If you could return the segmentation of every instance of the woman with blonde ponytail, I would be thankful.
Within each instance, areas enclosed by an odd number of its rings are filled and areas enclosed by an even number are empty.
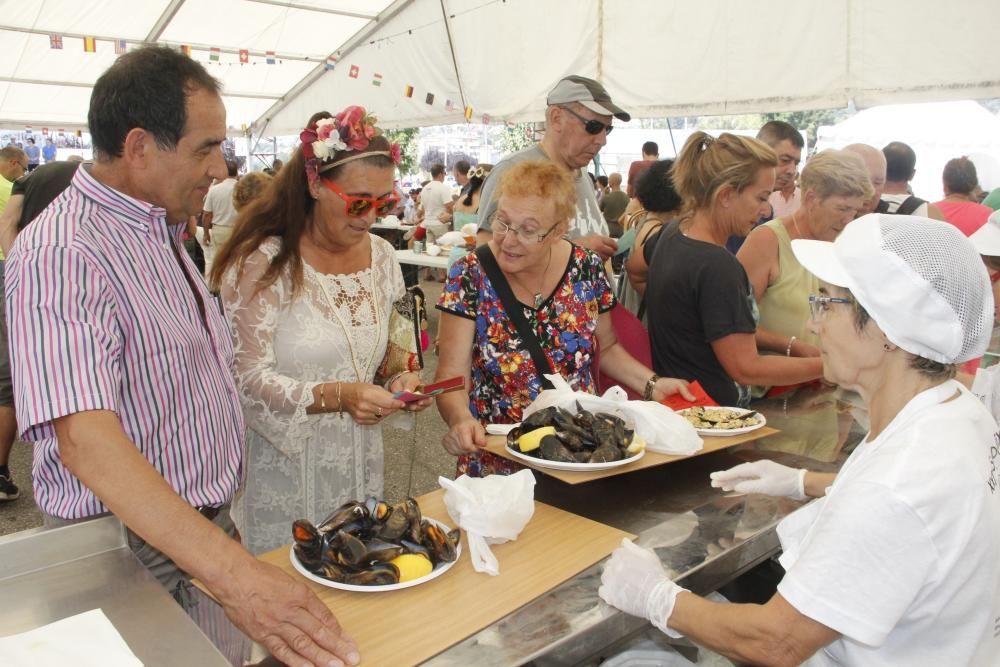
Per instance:
[[[755,339],[758,316],[753,291],[744,268],[723,246],[730,235],[748,235],[754,222],[769,210],[769,198],[774,184],[777,156],[770,147],[754,139],[725,133],[716,138],[703,132],[693,133],[673,166],[672,179],[684,205],[680,219],[666,226],[651,258],[646,300],[655,373],[700,382],[707,393],[720,405],[745,405],[749,400],[749,385],[787,385],[819,378],[822,373],[821,359],[759,355]]]

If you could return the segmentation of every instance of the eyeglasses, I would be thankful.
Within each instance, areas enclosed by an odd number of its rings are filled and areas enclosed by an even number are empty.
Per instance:
[[[400,200],[396,195],[391,195],[384,198],[373,198],[349,195],[340,190],[332,181],[321,179],[323,185],[336,194],[345,202],[345,213],[351,217],[364,217],[372,207],[378,216],[386,215],[396,208]]]
[[[823,315],[829,308],[829,304],[835,303],[844,304],[853,304],[857,302],[852,298],[845,298],[816,295],[810,295],[808,298],[810,306],[811,317],[815,321],[821,320]]]
[[[512,227],[509,223],[499,218],[494,218],[492,228],[495,234],[499,235],[503,235],[509,232],[511,233],[522,242],[526,244],[539,244],[552,233],[558,224],[552,226],[549,230],[544,233],[540,234],[533,232],[526,232],[520,229]]]
[[[490,170],[486,169],[482,166],[476,166],[471,169],[466,176],[470,179],[475,178],[484,179],[490,172]]]
[[[602,131],[608,134],[613,130],[613,126],[610,124],[605,125],[605,124],[595,119],[588,119],[574,111],[570,108],[566,106],[561,106],[559,107],[568,112],[583,123],[587,133],[591,135],[599,135]]]

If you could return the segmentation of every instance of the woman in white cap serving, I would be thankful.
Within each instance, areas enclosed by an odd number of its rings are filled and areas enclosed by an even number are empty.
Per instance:
[[[787,517],[778,527],[786,573],[774,596],[764,605],[717,604],[705,600],[672,583],[654,554],[629,543],[615,552],[602,575],[601,598],[626,612],[645,617],[668,635],[684,635],[714,650],[753,664],[872,665],[996,665],[1000,651],[1000,456],[996,423],[978,400],[953,379],[955,364],[982,354],[988,342],[993,320],[993,302],[986,270],[972,245],[951,225],[909,216],[867,215],[850,224],[835,242],[795,240],[791,246],[798,260],[821,280],[819,294],[811,296],[813,331],[818,335],[826,379],[861,393],[870,415],[871,430],[835,477],[760,461],[712,474],[714,485],[730,491],[818,499]]]

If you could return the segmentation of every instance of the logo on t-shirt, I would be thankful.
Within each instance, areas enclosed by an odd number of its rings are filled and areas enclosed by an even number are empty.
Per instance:
[[[998,471],[998,459],[1000,459],[1000,432],[994,433],[994,442],[990,449],[989,458],[990,456],[990,470],[987,481],[990,491],[995,494],[1000,486],[1000,471]]]

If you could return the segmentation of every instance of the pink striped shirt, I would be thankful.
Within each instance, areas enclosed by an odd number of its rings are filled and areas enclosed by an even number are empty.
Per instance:
[[[165,210],[120,193],[95,180],[86,168],[80,168],[69,187],[19,235],[6,262],[6,287],[11,356],[18,424],[23,439],[36,442],[33,471],[36,500],[42,512],[61,518],[78,519],[106,512],[105,506],[62,464],[52,420],[81,411],[110,410],[120,417],[124,430],[149,462],[182,498],[194,506],[218,506],[230,501],[241,479],[244,423],[232,373],[233,353],[231,335],[218,299],[212,296],[179,241],[183,225],[167,226]],[[205,306],[205,317],[174,253],[175,248]]]

